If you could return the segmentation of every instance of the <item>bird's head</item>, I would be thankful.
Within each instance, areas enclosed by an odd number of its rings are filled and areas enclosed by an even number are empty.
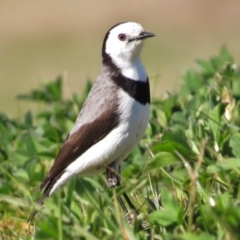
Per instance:
[[[139,24],[134,22],[124,22],[126,23],[121,23],[114,26],[108,31],[104,39],[102,50],[102,56],[106,58],[110,57],[113,62],[118,65],[122,62],[130,62],[135,60],[139,58],[143,44],[143,41],[147,38],[155,36],[155,34],[144,31],[143,27]]]

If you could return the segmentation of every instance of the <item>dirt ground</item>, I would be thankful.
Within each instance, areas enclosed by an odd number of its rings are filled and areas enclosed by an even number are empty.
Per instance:
[[[56,1],[38,0],[33,1],[27,0],[18,1],[0,0],[0,110],[19,117],[30,106],[23,102],[16,101],[15,96],[20,93],[24,93],[36,87],[44,80],[53,79],[60,74],[64,74],[70,87],[67,91],[77,92],[80,94],[87,78],[94,80],[98,73],[101,59],[100,52],[103,38],[107,30],[117,22],[128,21],[135,21],[141,23],[146,30],[157,34],[156,38],[148,40],[144,49],[142,57],[152,82],[152,92],[157,96],[167,90],[173,91],[177,89],[181,82],[181,75],[188,66],[197,58],[206,58],[217,53],[223,44],[227,45],[237,61],[240,62],[240,1],[224,0],[183,0],[179,1],[159,0],[145,0],[131,1],[127,0],[115,1],[110,0],[92,1],[60,0]],[[155,80],[159,81],[155,92]]]

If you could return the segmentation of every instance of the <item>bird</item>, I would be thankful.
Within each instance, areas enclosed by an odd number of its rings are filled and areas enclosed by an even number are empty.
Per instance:
[[[59,187],[64,186],[69,179],[76,175],[83,177],[89,175],[94,175],[106,171],[107,182],[110,188],[120,185],[120,178],[121,162],[126,159],[137,145],[143,136],[148,125],[150,113],[150,89],[148,76],[140,57],[144,40],[155,36],[155,34],[144,30],[140,23],[132,22],[121,22],[110,28],[105,35],[102,46],[102,61],[99,75],[93,85],[85,101],[73,127],[61,147],[50,170],[40,186],[42,194],[38,204],[43,205],[45,198],[50,197]],[[32,221],[36,213],[35,209],[29,217],[28,222]]]

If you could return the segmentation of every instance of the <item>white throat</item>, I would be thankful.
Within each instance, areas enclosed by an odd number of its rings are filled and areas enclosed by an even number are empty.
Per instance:
[[[141,81],[146,82],[147,80],[147,74],[145,69],[142,63],[140,58],[138,58],[131,61],[124,61],[121,59],[113,59],[113,61],[120,70],[121,68],[121,71],[122,75],[133,80],[137,81]]]

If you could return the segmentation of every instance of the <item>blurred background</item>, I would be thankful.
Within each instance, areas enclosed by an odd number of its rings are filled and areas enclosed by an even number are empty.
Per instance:
[[[156,33],[158,37],[147,40],[143,51],[142,58],[152,82],[152,91],[156,97],[165,91],[176,91],[181,83],[181,75],[188,66],[192,65],[195,59],[205,59],[217,53],[222,45],[227,45],[237,62],[240,62],[240,1],[226,0],[194,0],[181,0],[177,1],[161,0],[141,0],[135,1],[123,0],[119,1],[105,0],[100,1],[66,0],[51,1],[43,0],[24,0],[18,1],[0,0],[0,112],[5,112],[12,116],[19,116],[30,106],[25,102],[16,100],[16,94],[25,93],[38,87],[40,83],[50,79],[55,79],[58,75],[63,74],[68,86],[68,93],[73,92],[82,93],[87,79],[95,80],[100,68],[102,39],[109,28],[116,23],[124,21],[135,21],[142,24],[145,30]]]

